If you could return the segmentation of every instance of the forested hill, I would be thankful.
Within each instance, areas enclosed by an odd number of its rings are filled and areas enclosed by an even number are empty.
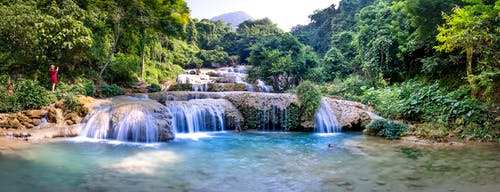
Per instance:
[[[232,28],[235,29],[237,28],[239,24],[247,20],[253,20],[254,18],[250,15],[246,13],[241,11],[237,11],[237,12],[226,13],[212,18],[210,20],[215,22],[219,20],[221,20],[225,22],[227,24],[231,24]]]
[[[247,20],[239,24],[237,29],[221,21],[191,19],[189,7],[183,0],[159,0],[155,1],[135,0],[92,1],[88,0],[2,0],[0,4],[0,82],[0,90],[13,89],[14,93],[0,92],[0,112],[11,112],[42,107],[58,99],[70,100],[77,94],[96,96],[112,96],[122,94],[131,87],[149,85],[149,91],[158,91],[162,85],[171,84],[184,68],[196,68],[243,64],[252,66],[249,72],[250,82],[260,78],[279,92],[294,92],[301,82],[312,81],[320,94],[358,101],[372,105],[376,112],[382,116],[418,125],[413,131],[419,135],[440,139],[452,136],[484,140],[495,140],[500,132],[499,102],[500,98],[500,41],[500,0],[343,0],[338,4],[310,13],[311,24],[294,27],[291,33],[285,32],[269,19]],[[50,85],[48,70],[50,64],[58,65],[60,81],[54,93],[48,92]]]

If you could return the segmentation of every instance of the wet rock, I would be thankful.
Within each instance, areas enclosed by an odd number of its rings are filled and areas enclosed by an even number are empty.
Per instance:
[[[419,180],[420,178],[421,177],[413,176],[407,176],[409,177],[405,177],[409,180]]]
[[[34,126],[37,126],[41,124],[42,123],[41,119],[32,119],[32,122]]]
[[[8,123],[9,127],[12,128],[17,129],[22,127],[22,125],[20,121],[16,118],[11,118]]]
[[[344,186],[351,185],[349,182],[345,181],[339,181],[341,182],[337,182],[336,185],[339,186]]]
[[[371,112],[369,107],[361,103],[352,101],[334,99],[330,98],[324,98],[331,106],[334,113],[335,114],[340,125],[344,130],[361,130],[365,128],[365,126],[375,119],[382,118]]]
[[[65,121],[66,126],[67,125],[72,125],[76,123],[69,119]]]
[[[83,120],[82,119],[76,112],[72,112],[67,114],[66,114],[64,118],[67,120],[69,120],[73,122],[72,124],[79,123]]]
[[[363,177],[358,180],[365,181],[369,181],[369,178]]]
[[[97,123],[97,125],[87,124],[85,129],[92,129],[91,134],[96,131],[108,131],[112,129],[117,129],[121,128],[126,129],[124,132],[129,134],[121,135],[112,135],[109,139],[127,140],[130,138],[138,139],[136,141],[148,141],[150,142],[158,137],[159,141],[167,141],[175,138],[172,125],[172,115],[167,107],[154,100],[145,99],[138,98],[136,99],[126,96],[112,98],[111,102],[103,104],[104,106],[99,105],[92,108],[88,117],[89,121]],[[155,130],[154,132],[158,134],[154,138],[150,138],[146,133],[146,130]],[[105,115],[108,118],[100,118]],[[113,125],[111,126],[103,126],[101,125]]]
[[[380,181],[375,181],[376,184],[381,185],[386,185],[386,182]]]
[[[28,122],[22,122],[22,125],[27,128],[30,129],[34,127],[34,125]]]
[[[425,185],[420,183],[414,182],[410,182],[412,183],[408,183],[408,186],[418,188],[424,187]]]

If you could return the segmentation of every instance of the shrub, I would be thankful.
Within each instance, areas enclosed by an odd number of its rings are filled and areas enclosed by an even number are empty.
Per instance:
[[[11,95],[3,92],[0,97],[0,111],[5,112],[14,112],[23,110],[34,109],[39,109],[43,107],[48,105],[56,100],[55,95],[51,94],[47,89],[40,85],[39,81],[31,80],[26,80],[22,79],[14,83],[14,94]]]
[[[66,92],[68,93],[58,93],[57,96],[58,99],[63,101],[63,106],[58,106],[61,108],[66,112],[77,112],[79,108],[81,108],[83,105],[75,94],[71,92]]]
[[[393,121],[388,121],[384,119],[376,119],[367,125],[366,128],[365,134],[385,137],[392,140],[395,140],[402,136],[404,136],[405,132],[408,128],[409,127],[405,124],[398,123]]]
[[[347,78],[342,80],[336,79],[334,81],[327,91],[327,94],[340,96],[346,99],[356,101],[360,101],[361,97],[363,93],[367,88],[367,86],[365,82],[363,82],[363,81],[359,75],[352,75]]]
[[[301,104],[301,107],[303,111],[306,118],[308,118],[313,117],[321,102],[322,97],[320,89],[313,83],[310,81],[302,81],[297,88],[297,95],[299,100]]]
[[[105,71],[104,80],[111,82],[118,82],[133,83],[137,81],[138,73],[140,73],[140,68],[141,58],[135,55],[127,55],[119,53],[115,55],[115,57],[109,66],[109,68]]]
[[[110,97],[116,96],[120,95],[123,95],[123,91],[120,87],[115,84],[111,84],[113,85],[105,85],[101,86],[100,91],[105,95],[103,96]]]
[[[70,88],[70,91],[75,94],[80,95],[92,96],[94,95],[96,91],[94,83],[92,80],[84,79],[77,79],[77,80],[74,85]]]
[[[157,92],[161,91],[161,86],[157,84],[151,84],[148,88],[148,92],[150,93]]]

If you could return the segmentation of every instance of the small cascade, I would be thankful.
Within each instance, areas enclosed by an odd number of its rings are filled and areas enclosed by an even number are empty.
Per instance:
[[[193,84],[192,87],[192,91],[199,92],[207,92],[208,90],[208,84]]]
[[[192,91],[207,92],[208,90],[208,85],[209,83],[213,83],[208,75],[204,74],[197,75],[189,74],[182,74],[177,77],[176,83],[181,84],[191,84],[192,86]]]
[[[86,120],[86,122],[79,135],[81,137],[97,139],[109,139],[121,141],[144,142],[150,143],[173,139],[174,136],[170,128],[171,120],[171,116],[167,108],[156,101],[145,98],[125,97],[118,97],[112,99],[110,103],[103,104],[93,110]]]
[[[244,84],[246,87],[247,91],[251,92],[255,92],[254,91],[253,85],[242,80],[243,79],[239,76],[236,76],[235,81],[237,83]]]
[[[173,114],[173,121],[172,125],[175,129],[176,133],[192,133],[201,132],[224,131],[226,128],[226,110],[232,109],[235,110],[235,108],[229,101],[222,99],[195,99],[187,101],[166,101],[167,106]]]
[[[177,77],[176,84],[172,88],[173,91],[187,91],[206,92],[210,91],[213,92],[236,91],[263,92],[272,92],[272,87],[267,85],[261,80],[256,80],[254,84],[248,82],[248,75],[246,72],[246,66],[240,65],[241,66],[228,67],[224,67],[212,69],[203,68],[201,69],[191,69],[185,70],[185,74],[182,74]]]
[[[266,83],[259,79],[256,80],[257,87],[258,87],[260,92],[271,92],[272,88],[272,87],[265,84]]]
[[[315,132],[320,133],[333,133],[340,132],[341,128],[334,113],[333,114],[333,110],[327,101],[323,98],[319,108],[318,109],[315,114]]]

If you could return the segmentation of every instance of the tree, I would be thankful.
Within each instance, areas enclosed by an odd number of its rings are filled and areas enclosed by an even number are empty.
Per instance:
[[[358,14],[358,21],[356,25],[359,30],[357,37],[358,56],[361,63],[361,67],[372,81],[384,79],[388,78],[393,81],[401,80],[408,67],[404,66],[404,59],[406,52],[404,46],[412,30],[406,14],[402,14],[403,2],[391,2],[391,0],[380,0],[376,4],[365,7]]]
[[[83,59],[88,49],[93,44],[92,31],[85,24],[85,18],[91,17],[86,11],[81,8],[71,0],[51,1],[17,1],[9,5],[1,5],[0,8],[0,44],[0,51],[8,54],[4,57],[6,65],[2,66],[3,70],[34,75],[39,75],[40,71],[45,71],[47,64],[56,62],[68,71],[72,71]]]
[[[318,63],[317,57],[311,48],[304,45],[289,33],[285,33],[281,35],[262,39],[250,48],[251,51],[247,61],[253,66],[249,73],[250,77],[254,79],[260,78],[272,84],[275,90],[282,91],[288,88],[295,87],[300,80],[304,79],[307,75],[308,70],[317,67]]]
[[[500,24],[498,19],[499,13],[500,3],[497,1],[496,5],[483,3],[481,0],[468,0],[469,5],[454,8],[452,14],[443,14],[443,17],[446,23],[438,28],[439,33],[436,37],[441,44],[435,47],[436,50],[446,52],[450,52],[455,50],[459,50],[466,55],[466,70],[467,80],[471,88],[471,96],[476,97],[478,92],[476,79],[473,71],[475,61],[488,58],[474,58],[484,56],[484,54],[480,54],[480,52],[496,52],[492,57],[497,57],[498,51],[499,37],[500,30],[499,29]],[[499,61],[491,60],[489,62],[497,62]]]

